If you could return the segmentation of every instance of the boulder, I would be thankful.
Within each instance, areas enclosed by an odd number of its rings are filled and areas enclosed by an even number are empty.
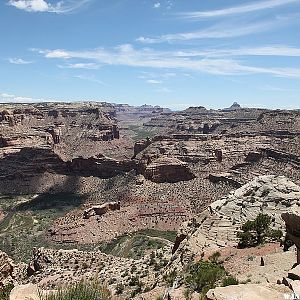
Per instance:
[[[233,285],[225,287],[218,287],[214,289],[209,290],[206,296],[207,300],[283,300],[283,293],[270,287],[257,284],[242,284],[240,285]]]
[[[300,265],[298,265],[292,269],[288,272],[288,278],[292,279],[293,280],[300,280]]]
[[[297,263],[300,264],[300,210],[299,206],[293,208],[291,212],[286,212],[282,214],[282,217],[285,222],[286,226],[287,237],[294,242],[297,248]]]
[[[291,287],[293,291],[295,294],[300,296],[300,281],[298,280],[293,281],[291,283]]]
[[[283,277],[282,281],[281,282],[282,284],[288,287],[291,287],[291,283],[293,280],[289,278]]]
[[[14,287],[12,291],[11,292],[9,300],[37,300],[41,299],[39,298],[37,285],[31,284],[27,284],[25,285],[21,285]]]

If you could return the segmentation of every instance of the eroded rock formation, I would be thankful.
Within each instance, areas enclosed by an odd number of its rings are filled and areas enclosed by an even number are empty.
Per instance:
[[[185,224],[178,234],[185,233],[189,238],[182,242],[175,254],[178,259],[181,255],[187,261],[196,254],[198,255],[213,251],[217,251],[219,248],[237,245],[237,232],[241,230],[242,225],[248,220],[254,220],[259,213],[267,214],[272,217],[272,228],[278,228],[284,231],[285,226],[280,214],[287,213],[287,217],[300,204],[300,187],[295,184],[283,176],[262,176],[232,192],[227,196],[214,202],[205,210],[195,218],[194,226],[189,225],[190,223]]]
[[[283,213],[282,217],[285,222],[287,235],[287,238],[294,242],[297,248],[297,264],[300,264],[300,211],[299,206],[293,208],[292,211]]]
[[[85,210],[83,216],[86,219],[90,218],[90,217],[95,215],[97,216],[101,216],[105,214],[110,211],[120,210],[120,202],[109,202],[101,205],[93,206]]]
[[[161,183],[166,182],[170,182],[187,181],[195,178],[195,176],[188,167],[187,164],[175,158],[162,157],[162,158],[157,159],[147,165],[144,174],[145,178],[149,179],[154,182]]]

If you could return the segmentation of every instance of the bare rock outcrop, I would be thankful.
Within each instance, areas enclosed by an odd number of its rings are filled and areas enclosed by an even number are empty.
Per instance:
[[[84,218],[87,219],[94,215],[101,216],[110,211],[120,210],[120,202],[110,202],[100,205],[96,205],[89,208],[84,211]]]
[[[282,300],[285,293],[290,297],[291,292],[288,288],[281,286],[280,288],[279,286],[275,287],[271,285],[269,286],[265,286],[257,284],[241,284],[239,285],[233,285],[225,287],[218,287],[209,291],[206,295],[206,300],[255,300]]]
[[[13,275],[14,269],[14,264],[7,254],[1,251],[0,252],[0,285],[1,287],[1,283],[5,282],[7,280],[11,279]]]
[[[291,212],[300,204],[300,187],[295,184],[283,176],[277,176],[271,175],[269,176],[263,176],[259,177],[238,189],[222,199],[214,202],[205,210],[196,217],[196,221],[194,226],[189,226],[187,222],[181,232],[187,232],[187,237],[180,245],[174,255],[174,259],[180,259],[181,262],[188,261],[194,256],[203,254],[210,251],[214,251],[222,247],[229,246],[236,246],[238,241],[236,235],[246,221],[255,219],[259,213],[265,213],[272,217],[271,227],[278,229],[284,229],[284,222],[280,214]]]
[[[287,236],[290,240],[294,242],[297,248],[297,263],[300,264],[300,210],[299,206],[295,207],[294,207],[292,211],[283,213],[282,217],[285,222],[286,226]]]
[[[144,177],[154,182],[160,183],[165,182],[172,182],[187,181],[195,178],[195,175],[192,173],[187,164],[179,160],[180,159],[166,157],[162,157],[155,160],[148,165],[145,170]]]
[[[40,299],[37,285],[36,285],[29,283],[30,284],[23,285],[19,285],[13,288],[10,295],[10,300],[38,300]]]

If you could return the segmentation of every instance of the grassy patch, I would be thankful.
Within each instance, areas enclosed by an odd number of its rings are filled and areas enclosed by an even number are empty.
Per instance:
[[[53,221],[82,204],[85,196],[69,194],[57,194],[53,195],[47,194],[45,195],[41,195],[33,199],[20,204],[17,200],[10,202],[12,203],[7,211],[7,216],[0,224],[0,250],[4,251],[16,261],[28,261],[31,256],[33,247],[45,247],[49,246],[44,237],[45,230],[49,228]]]
[[[115,239],[111,242],[102,244],[99,248],[101,251],[105,253],[128,258],[138,259],[145,255],[147,251],[155,250],[163,247],[168,243],[164,240],[174,241],[176,236],[176,232],[168,231],[146,230],[142,230],[144,231],[139,231],[130,235],[121,236]]]
[[[132,130],[135,134],[133,138],[134,141],[143,140],[141,139],[146,139],[147,137],[151,138],[155,136],[158,133],[155,131],[151,131],[146,129],[142,126],[136,125],[130,125],[128,126],[129,130]]]
[[[109,290],[105,287],[101,285],[97,282],[78,282],[80,283],[73,284],[60,289],[55,293],[45,296],[40,293],[39,300],[113,300],[112,296]]]
[[[105,253],[110,254],[117,256],[129,258],[138,259],[145,255],[146,250],[153,250],[161,248],[166,244],[157,240],[151,239],[151,237],[146,236],[138,234],[133,235],[135,236],[123,236],[118,238],[110,243],[104,244],[100,246],[100,250]]]
[[[9,300],[10,293],[14,286],[11,284],[7,285],[3,287],[0,287],[0,300]]]
[[[170,241],[171,242],[175,242],[176,237],[177,233],[176,231],[161,231],[153,229],[147,229],[139,232],[142,233],[148,236],[162,238]]]

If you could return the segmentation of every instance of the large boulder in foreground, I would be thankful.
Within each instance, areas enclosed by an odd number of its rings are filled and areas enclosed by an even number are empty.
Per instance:
[[[196,177],[191,171],[186,163],[180,160],[175,158],[166,157],[162,157],[155,160],[148,165],[147,165],[144,173],[144,177],[154,182],[160,183],[167,182],[172,183],[182,181],[187,181]]]
[[[25,285],[21,285],[14,287],[10,295],[10,300],[40,300],[39,294],[38,293],[38,289],[36,285],[32,284],[27,284]]]
[[[300,264],[300,207],[296,205],[291,211],[283,213],[282,216],[283,220],[285,221],[286,227],[287,236],[290,240],[294,242],[297,248],[297,264]]]
[[[240,285],[233,285],[225,287],[218,287],[209,291],[206,295],[206,300],[280,300],[284,299],[284,294],[291,295],[291,290],[284,286],[265,286],[257,284],[242,284]]]

